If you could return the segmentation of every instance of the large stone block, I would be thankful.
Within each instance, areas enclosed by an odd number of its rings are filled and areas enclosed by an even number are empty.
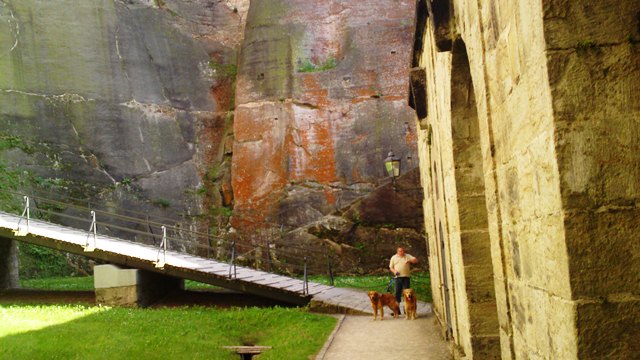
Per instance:
[[[490,360],[495,359],[505,359],[501,357],[500,338],[498,335],[485,335],[483,336],[472,336],[471,339],[473,354],[474,359]]]
[[[490,263],[488,264],[473,266],[465,266],[464,271],[464,275],[466,278],[466,289],[468,301],[471,303],[476,303],[490,301],[495,301],[495,288],[494,283],[493,268]]]
[[[591,298],[606,298],[609,294],[628,293],[636,294],[640,293],[640,247],[637,240],[640,232],[640,208],[630,209],[613,209],[597,212],[570,211],[565,216],[566,238],[569,256],[572,294],[576,298],[586,297]]]
[[[638,26],[638,14],[640,10],[640,4],[636,1],[597,0],[575,1],[565,1],[543,0],[544,30],[545,38],[549,48],[570,48],[578,46],[580,42],[591,41],[598,44],[607,44],[623,42],[628,35],[636,36],[640,35],[640,30]]]
[[[510,308],[512,319],[511,323],[515,346],[516,354],[534,354],[540,358],[577,359],[577,335],[575,326],[576,316],[576,303],[539,288],[531,286],[522,281],[513,281],[509,283],[510,297]],[[542,318],[540,314],[546,314]]]
[[[491,260],[490,239],[488,231],[484,230],[478,231],[462,231],[460,236],[462,251],[463,261],[466,266],[472,265],[491,266]]]
[[[493,336],[498,337],[497,316],[496,302],[487,301],[489,302],[473,303],[469,303],[469,308],[470,330],[472,335]]]
[[[637,296],[622,293],[611,297],[602,302],[580,303],[577,307],[577,322],[579,358],[587,360],[604,359],[629,359],[636,358],[640,352],[640,305],[640,301]]]
[[[458,203],[460,223],[460,229],[464,231],[467,230],[483,230],[487,229],[487,214],[486,201],[483,193],[475,196],[464,197],[458,198]]]
[[[99,265],[94,268],[94,284],[97,303],[112,306],[121,306],[146,307],[172,292],[180,290],[184,288],[184,280],[142,270],[134,269],[124,269],[114,265]]]

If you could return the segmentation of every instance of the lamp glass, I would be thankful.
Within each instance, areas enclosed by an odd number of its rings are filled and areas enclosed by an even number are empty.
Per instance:
[[[400,160],[395,160],[392,162],[393,172],[393,177],[398,177],[400,174]]]
[[[401,160],[392,153],[394,152],[390,152],[388,156],[385,160],[384,162],[385,164],[385,168],[389,176],[396,178],[400,175]]]

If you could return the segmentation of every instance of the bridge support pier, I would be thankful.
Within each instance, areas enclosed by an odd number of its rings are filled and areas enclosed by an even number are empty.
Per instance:
[[[184,283],[183,279],[176,278],[143,270],[122,268],[114,265],[99,265],[94,268],[94,283],[96,298],[96,303],[104,305],[117,306],[146,307],[172,292],[184,289]]]
[[[19,278],[19,265],[17,244],[15,241],[3,238],[0,238],[0,291],[8,289],[20,287]]]

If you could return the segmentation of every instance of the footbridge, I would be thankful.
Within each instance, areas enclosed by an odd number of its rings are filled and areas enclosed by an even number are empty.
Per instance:
[[[217,237],[184,228],[177,224],[163,225],[158,218],[136,217],[41,197],[21,195],[23,204],[19,207],[21,214],[0,211],[0,238],[12,239],[67,252],[122,266],[200,282],[298,305],[310,304],[315,309],[336,312],[368,314],[372,313],[369,301],[364,291],[341,288],[309,281],[309,275],[320,275],[318,264],[325,262],[325,256],[316,250],[297,247],[292,244],[279,244],[268,241],[247,243]],[[425,314],[431,311],[430,304],[419,302],[418,312]],[[328,266],[324,266],[324,273],[332,277],[331,260],[326,256]]]

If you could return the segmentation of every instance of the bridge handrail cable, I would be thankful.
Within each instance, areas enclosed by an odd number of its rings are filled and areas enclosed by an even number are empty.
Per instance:
[[[252,260],[258,263],[268,263],[271,271],[275,262],[282,268],[302,271],[306,279],[309,270],[316,270],[323,274],[324,269],[318,270],[317,261],[308,263],[306,255],[310,253],[327,259],[329,263],[329,272],[333,278],[331,270],[330,254],[325,251],[297,246],[267,239],[267,244],[257,244],[252,241],[248,241],[237,243],[221,237],[217,237],[178,227],[168,227],[159,223],[153,223],[162,230],[162,239],[158,255],[158,264],[160,264],[160,252],[164,249],[165,255],[168,242],[179,242],[191,248],[206,249],[208,257],[212,248],[211,240],[215,240],[218,248],[222,248],[231,244],[232,248],[228,250],[234,259]],[[149,221],[89,208],[56,200],[49,199],[42,196],[33,196],[35,200],[64,208],[71,208],[86,212],[92,216],[87,218],[71,215],[62,211],[42,208],[36,205],[30,209],[37,213],[57,216],[83,223],[92,223],[89,231],[94,233],[94,239],[98,229],[98,225],[104,229],[111,230],[118,230],[130,234],[152,239],[154,245],[158,246],[155,240],[161,235],[152,233]],[[147,226],[151,232],[145,232],[101,220],[96,222],[96,213],[108,218],[124,220],[138,225]],[[29,210],[29,197],[22,193],[0,188],[0,191],[17,196],[23,196],[26,201],[25,211]],[[195,240],[175,237],[179,233],[195,235]],[[243,252],[237,252],[237,247],[246,247],[250,249]],[[207,245],[203,245],[197,240],[206,237]],[[182,249],[171,249],[180,253],[192,254]],[[229,252],[217,250],[217,254],[224,256]],[[167,235],[167,230],[173,230],[174,237]],[[134,240],[127,241],[138,242],[134,236]],[[21,219],[26,215],[23,211]],[[302,260],[302,264],[296,263]],[[267,259],[263,258],[266,253]],[[27,221],[29,216],[27,211]],[[308,285],[304,288],[308,290]]]

